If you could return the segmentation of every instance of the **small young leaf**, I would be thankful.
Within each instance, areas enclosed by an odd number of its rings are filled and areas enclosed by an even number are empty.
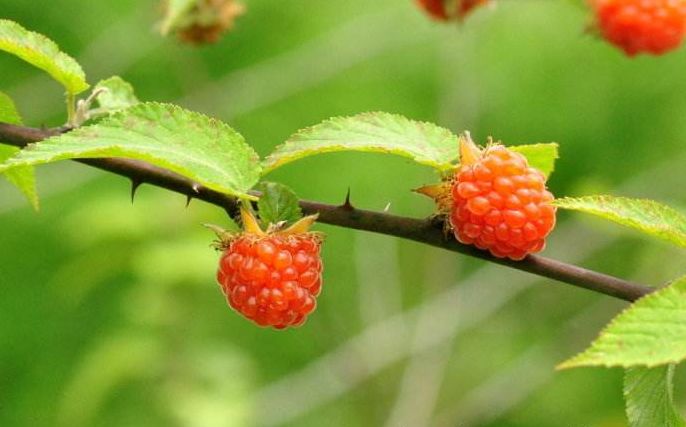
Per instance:
[[[523,155],[527,158],[529,165],[539,170],[547,177],[554,171],[555,161],[559,158],[558,151],[558,143],[539,143],[537,144],[508,146],[508,148]]]
[[[614,318],[587,350],[561,364],[558,368],[563,369],[585,366],[628,367],[642,366],[649,367],[679,362],[686,359],[686,277],[682,277],[666,287],[656,291],[640,299]]]
[[[113,76],[97,83],[93,90],[95,92],[101,89],[106,89],[98,94],[95,98],[99,106],[102,113],[112,113],[132,106],[140,102],[136,96],[133,87],[119,76]]]
[[[680,246],[686,247],[686,217],[679,212],[667,206],[651,200],[632,199],[628,198],[608,196],[590,196],[578,198],[566,198],[558,199],[553,203],[560,208],[582,211],[602,217]]]
[[[289,188],[281,184],[269,182],[262,182],[255,188],[263,194],[258,201],[258,210],[259,216],[264,225],[275,224],[281,221],[294,222],[302,217],[302,212],[298,202],[298,198],[294,192]]]
[[[0,19],[0,50],[4,50],[45,71],[64,86],[67,92],[74,95],[86,90],[89,86],[85,79],[85,75],[79,64],[71,57],[60,51],[58,46],[53,41],[42,35],[28,30],[11,20]]]
[[[339,117],[330,119],[320,124],[302,130],[293,135],[263,161],[264,174],[285,164],[301,158],[327,152],[348,151],[363,151],[395,154],[408,157],[419,163],[431,166],[441,170],[450,169],[455,166],[451,162],[458,157],[457,137],[448,130],[429,123],[414,121],[399,115],[379,112],[361,114],[350,117]]]
[[[39,202],[36,187],[34,168],[31,166],[27,166],[8,171],[4,174],[7,180],[20,190],[35,209],[38,210],[39,206]],[[12,124],[21,124],[21,118],[11,98],[0,91],[0,122]],[[20,150],[16,147],[0,144],[0,163],[13,156]]]
[[[624,378],[624,395],[626,403],[626,410],[630,427],[686,427],[686,423],[675,407],[673,399],[673,385],[674,365],[667,365],[654,368],[631,368],[626,370]]]
[[[0,166],[0,172],[21,166],[37,165],[65,159],[119,157],[141,160],[175,172],[214,190],[244,198],[254,198],[246,193],[258,180],[260,173],[259,159],[253,148],[246,144],[242,136],[223,122],[168,104],[143,103],[118,112],[96,124],[79,128],[72,131],[28,146],[17,155]]]

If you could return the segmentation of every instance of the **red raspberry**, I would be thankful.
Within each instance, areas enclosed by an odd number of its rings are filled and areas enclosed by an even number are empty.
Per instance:
[[[686,33],[686,0],[591,0],[591,5],[595,9],[597,24],[603,36],[611,43],[624,50],[627,55],[633,56],[639,53],[649,53],[658,55],[677,48],[681,43]]]
[[[498,144],[492,144],[482,153],[467,136],[461,139],[462,164],[456,173],[451,186],[452,203],[450,221],[455,236],[460,242],[489,250],[495,257],[521,260],[528,254],[541,251],[545,245],[545,238],[554,227],[556,208],[550,203],[555,197],[545,188],[545,176],[536,169],[529,166],[525,157]]]
[[[247,231],[231,238],[225,245],[225,249],[219,265],[217,279],[231,307],[260,326],[271,326],[277,329],[302,325],[308,316],[316,307],[316,297],[320,294],[322,283],[322,264],[320,256],[321,237],[318,233],[294,231],[297,224],[290,229],[268,233]]]
[[[463,19],[471,10],[480,5],[487,4],[490,0],[415,0],[419,7],[423,9],[431,16],[435,19],[445,21],[456,19]]]

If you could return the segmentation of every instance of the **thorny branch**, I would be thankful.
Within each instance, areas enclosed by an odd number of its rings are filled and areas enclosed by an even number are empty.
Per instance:
[[[633,301],[651,292],[652,288],[570,264],[540,256],[531,255],[520,261],[496,258],[474,247],[461,244],[453,239],[446,238],[442,230],[442,223],[438,218],[418,219],[354,208],[346,198],[346,203],[339,206],[304,200],[299,201],[305,214],[319,213],[320,222],[358,230],[363,230],[407,239],[452,251],[481,259],[629,301]],[[188,200],[195,198],[223,208],[234,217],[238,208],[238,203],[235,198],[206,188],[188,179],[170,171],[136,160],[113,158],[106,159],[78,159],[79,162],[129,178],[132,182],[132,196],[138,186],[145,183],[164,188],[187,196]],[[37,129],[0,123],[0,141],[20,147],[36,142],[69,130],[68,128],[48,129]]]

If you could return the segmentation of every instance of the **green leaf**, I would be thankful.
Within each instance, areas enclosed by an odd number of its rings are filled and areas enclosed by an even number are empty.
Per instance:
[[[638,300],[612,320],[587,350],[559,365],[560,369],[585,366],[628,367],[640,366],[651,367],[667,364],[674,364],[686,359],[686,276]]]
[[[281,184],[269,182],[261,182],[256,189],[262,193],[257,204],[259,216],[264,225],[275,224],[282,221],[290,222],[294,222],[302,217],[302,212],[298,202],[298,197],[291,189]]]
[[[0,166],[0,172],[20,166],[38,165],[65,159],[119,157],[141,160],[177,173],[216,191],[244,198],[255,198],[246,193],[258,180],[260,175],[259,158],[253,149],[245,143],[244,138],[225,123],[171,104],[142,103],[128,109],[118,112],[96,124],[81,127],[72,131],[28,146],[17,155]]]
[[[626,410],[630,427],[686,427],[686,423],[675,407],[673,399],[673,385],[674,365],[667,365],[654,368],[632,368],[625,371],[624,384],[624,393],[626,404]]]
[[[132,106],[140,102],[136,96],[133,87],[119,76],[113,76],[97,83],[93,90],[94,93],[100,91],[95,98],[100,108],[99,113],[112,113]]]
[[[513,151],[518,152],[526,157],[530,166],[539,170],[547,177],[554,171],[555,161],[559,158],[558,151],[558,143],[539,143],[537,144],[510,146],[507,147]]]
[[[18,188],[21,192],[31,204],[35,210],[39,210],[39,201],[36,186],[35,172],[33,166],[23,166],[4,172],[5,178],[11,183]],[[17,148],[12,146],[0,144],[0,162],[3,162],[21,151]]]
[[[8,171],[4,174],[7,180],[20,190],[35,209],[38,210],[39,206],[39,201],[36,188],[35,172],[33,167],[27,166]],[[0,122],[18,125],[21,124],[21,118],[11,98],[0,91]],[[0,144],[0,162],[2,162],[19,152],[18,148],[12,146]]]
[[[371,112],[353,116],[332,118],[322,123],[299,131],[278,147],[263,162],[265,174],[283,165],[304,157],[323,153],[343,151],[358,151],[394,154],[410,158],[418,163],[430,166],[442,171],[447,171],[455,168],[458,157],[458,138],[449,130],[430,123],[415,121],[399,115],[381,112]],[[507,147],[523,154],[529,161],[530,165],[548,175],[553,171],[558,145],[553,143]]]
[[[593,214],[632,228],[682,247],[686,247],[686,217],[679,212],[667,206],[651,200],[632,199],[628,198],[608,196],[589,196],[578,198],[564,198],[558,199],[553,203],[560,208],[580,211]]]
[[[186,19],[186,16],[198,2],[198,0],[166,0],[164,7],[164,16],[160,24],[160,31],[162,35],[167,35]]]
[[[446,170],[455,167],[451,162],[458,157],[457,137],[448,130],[429,123],[414,121],[399,115],[379,112],[361,114],[350,117],[339,117],[330,119],[320,124],[302,130],[293,135],[263,161],[264,174],[285,164],[304,157],[322,153],[342,151],[359,151],[395,154],[410,158],[419,163],[431,166],[441,170]]]
[[[58,46],[53,41],[42,35],[28,30],[11,20],[0,19],[0,50],[4,50],[45,71],[64,86],[67,92],[74,95],[86,90],[89,86],[85,79],[85,75],[79,64],[70,56],[60,51]]]
[[[2,92],[0,92],[0,122],[12,124],[21,124],[21,118],[12,99],[9,96]]]

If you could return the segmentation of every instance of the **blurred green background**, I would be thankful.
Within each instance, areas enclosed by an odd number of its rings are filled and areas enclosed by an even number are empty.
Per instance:
[[[324,289],[315,313],[303,328],[281,332],[259,329],[229,310],[213,278],[218,255],[208,247],[213,236],[199,224],[227,222],[222,211],[195,201],[186,210],[183,197],[144,185],[131,205],[127,181],[70,162],[39,168],[42,210],[36,215],[13,188],[0,182],[0,426],[177,426],[182,427],[281,426],[503,426],[624,426],[620,370],[589,369],[555,372],[554,365],[581,349],[624,304],[607,297],[405,241],[322,225],[317,228],[327,233]],[[379,109],[438,123],[455,131],[469,129],[480,142],[490,135],[509,144],[559,141],[562,154],[549,185],[557,195],[608,193],[652,198],[686,209],[686,53],[683,49],[659,58],[626,59],[619,51],[583,32],[589,16],[567,0],[502,1],[496,8],[481,9],[460,26],[431,23],[409,0],[348,1],[294,0],[245,0],[248,12],[219,44],[194,49],[153,31],[160,8],[154,1],[119,0],[34,2],[2,0],[1,15],[52,38],[82,63],[91,83],[117,73],[133,84],[140,99],[174,102],[229,122],[263,155],[297,129],[335,116]],[[291,185],[303,197],[337,204],[351,188],[353,204],[370,209],[390,207],[392,213],[422,217],[432,212],[432,204],[407,190],[436,180],[432,171],[400,158],[355,153],[326,155],[291,164],[268,177]],[[658,285],[685,272],[682,252],[606,223],[563,212],[545,255],[638,281]],[[53,126],[65,121],[61,88],[39,72],[9,55],[0,55],[0,88],[15,98],[27,124]],[[686,394],[681,379],[676,394]]]

